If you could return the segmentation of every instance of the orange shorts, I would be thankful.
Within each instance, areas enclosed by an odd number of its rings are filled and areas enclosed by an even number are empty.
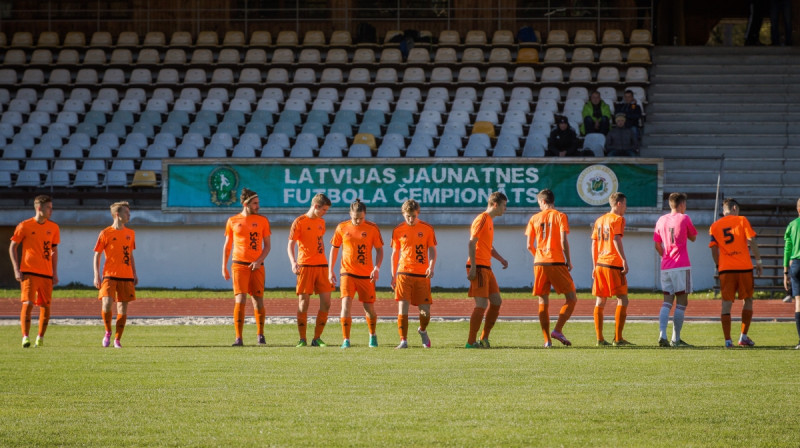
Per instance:
[[[599,265],[595,268],[592,294],[596,297],[607,298],[614,296],[627,295],[628,291],[626,276],[622,274],[622,268],[608,267]]]
[[[534,284],[532,292],[534,296],[545,296],[549,294],[552,286],[557,294],[564,294],[576,291],[575,286],[570,274],[567,266],[563,264],[553,264],[537,265],[535,264],[533,269],[534,277]]]
[[[483,298],[487,298],[491,295],[500,293],[499,286],[493,273],[489,267],[478,266],[476,278],[470,281],[468,296],[474,298],[478,297]],[[469,268],[467,268],[467,274],[469,274]]]
[[[52,278],[29,273],[23,273],[24,278],[21,282],[21,302],[31,302],[37,306],[50,306],[52,298],[53,282]]]
[[[135,286],[133,280],[121,279],[104,278],[101,285],[98,298],[101,300],[105,297],[110,297],[116,302],[130,302],[136,300],[135,295]]]
[[[321,266],[301,266],[297,275],[297,280],[296,295],[307,294],[309,295],[314,294],[328,293],[334,290],[336,286],[329,282],[328,273],[328,269],[327,265]]]
[[[424,276],[420,276],[415,274],[410,274],[398,273],[396,278],[395,295],[395,300],[400,301],[404,300],[415,306],[419,306],[425,304],[431,304],[432,302],[430,279]]]
[[[255,298],[262,298],[263,294],[265,279],[265,270],[263,264],[254,271],[250,269],[249,264],[244,264],[234,261],[232,267],[233,290],[235,295],[244,294],[249,294]]]
[[[375,284],[367,277],[355,276],[343,273],[341,276],[341,287],[340,289],[342,298],[348,297],[353,298],[357,295],[360,302],[365,303],[374,303],[376,299],[375,294]]]
[[[737,297],[741,300],[752,298],[754,293],[754,280],[752,271],[730,271],[719,274],[721,296],[723,300],[733,302]]]

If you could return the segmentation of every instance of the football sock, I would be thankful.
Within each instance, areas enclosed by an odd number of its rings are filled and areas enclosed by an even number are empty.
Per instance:
[[[748,333],[749,327],[752,320],[753,313],[753,309],[742,309],[741,333],[745,335]]]
[[[721,314],[721,322],[724,336],[725,340],[731,340],[731,314]]]
[[[800,338],[800,312],[796,312],[795,314],[795,318],[796,328],[798,335],[799,340]]]
[[[318,311],[315,323],[314,339],[319,339],[324,330],[327,323],[328,317],[328,311]]]
[[[568,301],[560,308],[559,316],[555,327],[555,331],[560,332],[562,331],[563,327],[570,317],[573,312],[576,305],[577,301]]]
[[[662,302],[662,306],[660,310],[659,317],[659,339],[667,339],[666,332],[667,328],[669,319],[669,315],[672,308],[672,303]]]
[[[421,331],[426,331],[428,325],[430,321],[430,315],[428,314],[423,315],[421,312],[419,318],[420,323],[419,327]],[[800,333],[800,325],[799,328],[799,335]]]
[[[626,310],[628,306],[617,305],[615,312],[615,340],[619,341],[623,339],[622,335],[627,315]]]
[[[307,336],[307,312],[297,312],[297,326],[299,334],[299,338],[302,340],[306,340]]]
[[[673,320],[673,341],[679,341],[681,340],[680,336],[684,319],[686,306],[682,305],[676,305]]]
[[[349,339],[350,337],[350,333],[352,322],[352,318],[350,317],[341,317],[340,320],[342,331],[343,339]]]
[[[101,314],[106,334],[107,333],[111,333],[112,321],[112,313],[109,309],[109,311],[105,311],[101,312]]]
[[[500,305],[489,304],[488,309],[486,313],[484,326],[481,335],[481,339],[488,339],[491,331],[499,315]]]
[[[376,334],[376,320],[374,320],[368,316],[365,316],[369,331],[369,334],[372,335]]]
[[[544,338],[544,342],[550,342],[550,321],[548,309],[548,306],[540,303],[539,305],[538,316],[541,328]]]
[[[400,338],[404,340],[407,339],[408,329],[408,315],[401,315],[399,314],[397,318],[398,327],[398,331]]]
[[[468,344],[474,344],[476,341],[477,333],[480,328],[483,318],[484,312],[487,310],[484,308],[475,307],[471,315],[470,319],[470,323],[468,339]]]
[[[599,341],[604,340],[603,333],[603,323],[604,315],[603,311],[604,311],[602,307],[595,306],[593,314],[597,340]]]
[[[233,315],[234,321],[236,338],[241,339],[242,337],[244,322],[245,307],[243,303],[235,303]]]
[[[50,315],[50,306],[40,306],[39,322],[39,326],[38,337],[44,337],[46,331],[49,323]]]
[[[33,305],[28,303],[23,302],[21,311],[20,315],[21,329],[23,336],[28,336],[31,324],[31,317]]]
[[[127,318],[127,316],[125,315],[117,315],[116,324],[115,340],[120,340],[124,330]]]
[[[257,327],[257,335],[264,335],[265,315],[265,308],[260,308],[256,307],[254,310],[254,316],[256,321]]]

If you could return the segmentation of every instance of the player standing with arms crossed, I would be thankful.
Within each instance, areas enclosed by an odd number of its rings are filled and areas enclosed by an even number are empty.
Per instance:
[[[263,263],[271,248],[270,237],[271,233],[268,218],[258,214],[260,205],[257,193],[244,187],[239,198],[243,206],[242,212],[228,219],[226,225],[222,264],[222,275],[225,280],[229,280],[231,276],[228,269],[228,263],[233,249],[233,260],[231,265],[235,303],[233,314],[236,338],[232,346],[243,346],[242,336],[245,317],[245,309],[247,294],[251,296],[254,307],[254,313],[257,326],[257,344],[266,344],[264,333],[265,312],[263,298],[265,279],[265,271]]]
[[[94,286],[99,289],[99,300],[101,300],[101,315],[105,330],[105,335],[102,341],[102,347],[110,346],[112,317],[111,302],[116,302],[117,308],[116,331],[114,341],[114,348],[121,348],[121,338],[126,324],[128,303],[135,300],[135,286],[138,282],[133,252],[135,248],[135,232],[125,226],[130,220],[130,210],[128,202],[118,202],[111,205],[110,210],[114,221],[112,225],[101,231],[95,246],[93,263],[94,275]],[[105,254],[105,263],[101,274],[100,266],[101,258]]]
[[[799,340],[800,338],[800,217],[798,217],[787,226],[784,237],[785,242],[783,267],[784,265],[784,288],[794,297],[795,307],[795,321]],[[797,200],[796,207],[799,216],[800,214],[800,199]],[[795,348],[800,350],[800,340]]]
[[[528,251],[534,256],[533,272],[534,276],[533,295],[539,298],[539,320],[545,342],[544,348],[552,347],[551,336],[567,346],[573,345],[562,333],[563,327],[571,315],[577,303],[576,290],[570,272],[572,268],[568,239],[569,227],[567,216],[554,208],[554,193],[547,188],[538,193],[537,201],[541,211],[530,218],[526,230]],[[561,308],[555,330],[550,334],[549,299],[551,284],[557,294],[565,294],[566,303]]]
[[[401,209],[405,221],[397,226],[392,233],[391,286],[395,291],[395,299],[398,303],[398,331],[401,339],[397,349],[408,348],[407,340],[409,303],[418,307],[420,323],[417,333],[421,336],[423,347],[430,348],[431,344],[427,332],[427,327],[430,320],[430,306],[432,302],[430,279],[433,277],[437,254],[435,232],[431,225],[419,219],[420,205],[414,200],[406,200]]]
[[[329,271],[329,279],[332,284],[336,283],[334,268],[340,248],[342,246],[341,277],[340,287],[342,304],[341,315],[341,322],[343,337],[342,349],[350,348],[350,333],[352,321],[351,312],[352,299],[357,293],[359,301],[363,304],[370,335],[368,347],[378,347],[376,330],[377,316],[374,306],[376,297],[375,288],[383,258],[383,242],[378,226],[366,220],[366,205],[358,199],[350,205],[350,220],[341,223],[337,226],[331,243]],[[375,249],[375,264],[373,264],[372,252]]]
[[[490,348],[489,335],[498,317],[502,301],[498,284],[491,268],[491,259],[495,258],[500,262],[505,270],[508,266],[508,261],[501,256],[493,246],[494,228],[492,219],[503,215],[507,205],[507,197],[501,192],[493,192],[489,197],[486,211],[478,215],[474,220],[471,226],[468,248],[467,272],[470,283],[468,295],[476,301],[470,320],[468,339],[465,348]],[[482,334],[477,342],[477,334],[486,313]]]
[[[688,302],[688,296],[692,291],[691,272],[689,256],[687,246],[687,240],[694,242],[698,233],[689,216],[685,214],[687,196],[682,193],[672,193],[669,197],[671,212],[660,217],[656,225],[653,239],[656,250],[661,257],[661,272],[660,277],[664,299],[659,316],[659,337],[658,344],[662,347],[685,347],[690,345],[681,340],[681,331]],[[673,319],[673,333],[671,341],[667,341],[666,330],[673,301],[677,301]]]
[[[594,223],[592,237],[593,285],[593,293],[596,297],[596,305],[594,311],[594,320],[598,346],[606,346],[610,344],[603,338],[603,311],[608,298],[616,295],[618,302],[615,313],[615,336],[613,346],[633,345],[622,337],[626,316],[626,311],[628,303],[626,275],[629,269],[622,243],[625,225],[624,215],[627,208],[626,197],[623,193],[617,192],[611,195],[609,199],[611,211],[597,219]]]
[[[320,306],[316,319],[314,337],[311,342],[311,346],[326,347],[325,342],[321,340],[321,335],[327,323],[331,297],[331,293],[335,288],[328,278],[328,265],[324,248],[325,222],[323,218],[332,204],[330,200],[326,195],[321,193],[314,196],[308,212],[295,219],[290,229],[288,251],[292,272],[297,275],[297,283],[296,292],[298,299],[297,325],[300,338],[297,347],[306,347],[307,315],[311,294],[319,294],[320,300]],[[295,256],[296,247],[300,257]]]
[[[732,347],[733,343],[731,339],[731,308],[736,297],[744,301],[741,318],[741,334],[738,342],[739,346],[752,346],[756,344],[747,336],[753,313],[753,303],[752,299],[754,290],[753,267],[750,256],[751,250],[757,262],[756,270],[759,278],[762,274],[762,263],[756,240],[756,234],[746,217],[739,216],[739,203],[734,199],[726,199],[723,203],[723,217],[712,224],[709,230],[711,237],[709,245],[715,263],[719,273],[720,288],[722,299],[721,322],[725,339],[725,347]]]
[[[15,279],[21,284],[21,297],[22,307],[20,315],[23,348],[30,347],[29,333],[33,306],[40,306],[39,329],[35,344],[38,348],[43,345],[43,339],[50,319],[53,286],[58,283],[57,266],[58,259],[57,246],[60,242],[60,230],[58,225],[50,220],[53,208],[52,199],[44,194],[34,198],[35,216],[18,224],[11,238],[9,253],[14,272]],[[21,258],[18,248],[22,244]]]

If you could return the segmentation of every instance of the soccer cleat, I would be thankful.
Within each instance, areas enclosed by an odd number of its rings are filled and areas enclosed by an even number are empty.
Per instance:
[[[236,347],[237,346],[243,346],[243,342],[242,338],[236,338],[232,346]]]
[[[481,348],[487,349],[491,348],[490,342],[489,342],[488,338],[484,338],[486,339],[481,339],[478,341],[480,345]]]
[[[613,342],[613,346],[625,346],[634,345],[628,341],[624,339],[619,339],[621,340],[614,340]]]
[[[23,336],[22,339],[22,347],[25,348],[29,348],[31,344],[28,336]]]
[[[729,348],[733,347],[733,344],[731,340],[725,340],[724,346],[727,348]]]
[[[340,348],[342,349],[346,349],[351,347],[349,339],[345,339],[342,344]]]
[[[552,346],[552,342],[550,341],[548,341],[544,343],[543,347],[546,348],[551,348]]]
[[[754,341],[753,341],[746,335],[742,335],[739,340],[738,343],[739,346],[747,347],[751,347],[755,345]]]
[[[119,339],[115,339],[114,342],[114,348],[118,349],[121,348],[122,348],[121,341]]]
[[[551,331],[551,337],[557,340],[566,346],[570,346],[572,345],[570,341],[563,335],[563,333],[557,331],[553,331],[552,333]]]
[[[262,345],[266,345],[266,342],[265,337],[263,334],[259,334],[258,336],[257,334],[257,344]]]
[[[477,341],[471,344],[468,342],[466,343],[465,348],[470,349],[477,349],[482,347],[480,345]]]
[[[610,346],[611,344],[605,340],[603,339],[597,341],[596,346],[602,346],[600,347],[606,346]]]
[[[42,347],[44,343],[43,341],[43,337],[39,336],[38,335],[35,341],[35,347]]]
[[[104,337],[102,341],[102,346],[105,347],[109,347],[111,342],[111,332],[106,332]]]
[[[420,335],[422,342],[423,347],[426,348],[430,348],[431,346],[431,342],[427,332],[420,329],[418,329],[418,334]]]
[[[787,295],[781,300],[785,303],[791,303],[793,300],[793,296],[789,295]]]
[[[795,348],[796,350],[800,350],[800,343],[798,343],[798,344]]]
[[[298,343],[297,342],[296,347],[306,347],[307,345],[307,343],[305,339],[300,339]]]
[[[407,349],[408,347],[408,345],[407,340],[403,339],[402,339],[399,344],[399,345],[394,348],[397,349]]]
[[[670,347],[670,342],[665,338],[659,338],[658,343],[659,347]]]
[[[325,347],[328,345],[320,338],[315,338],[317,339],[312,339],[311,346],[314,347]]]
[[[670,341],[670,346],[676,348],[684,348],[691,347],[693,346],[685,341],[681,339],[677,341]]]
[[[374,335],[370,335],[369,342],[369,347],[375,348],[373,347],[378,347],[378,343],[377,336],[376,334]]]

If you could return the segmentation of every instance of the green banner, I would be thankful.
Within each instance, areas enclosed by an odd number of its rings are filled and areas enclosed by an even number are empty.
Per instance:
[[[315,194],[324,193],[331,199],[334,207],[348,205],[358,197],[373,210],[383,208],[395,210],[407,199],[415,199],[426,207],[449,209],[484,209],[490,192],[503,191],[509,198],[508,209],[529,209],[536,204],[536,194],[542,189],[548,188],[554,191],[559,208],[583,208],[608,205],[608,197],[617,190],[626,194],[629,208],[661,208],[662,161],[655,159],[637,159],[631,163],[617,159],[608,163],[588,163],[584,161],[544,162],[540,159],[445,161],[397,161],[374,163],[362,160],[344,161],[317,161],[313,165],[306,160],[269,161],[236,159],[225,165],[215,161],[168,161],[164,170],[163,210],[168,211],[209,211],[241,208],[238,197],[244,187],[258,192],[261,209],[272,210],[306,208]]]

